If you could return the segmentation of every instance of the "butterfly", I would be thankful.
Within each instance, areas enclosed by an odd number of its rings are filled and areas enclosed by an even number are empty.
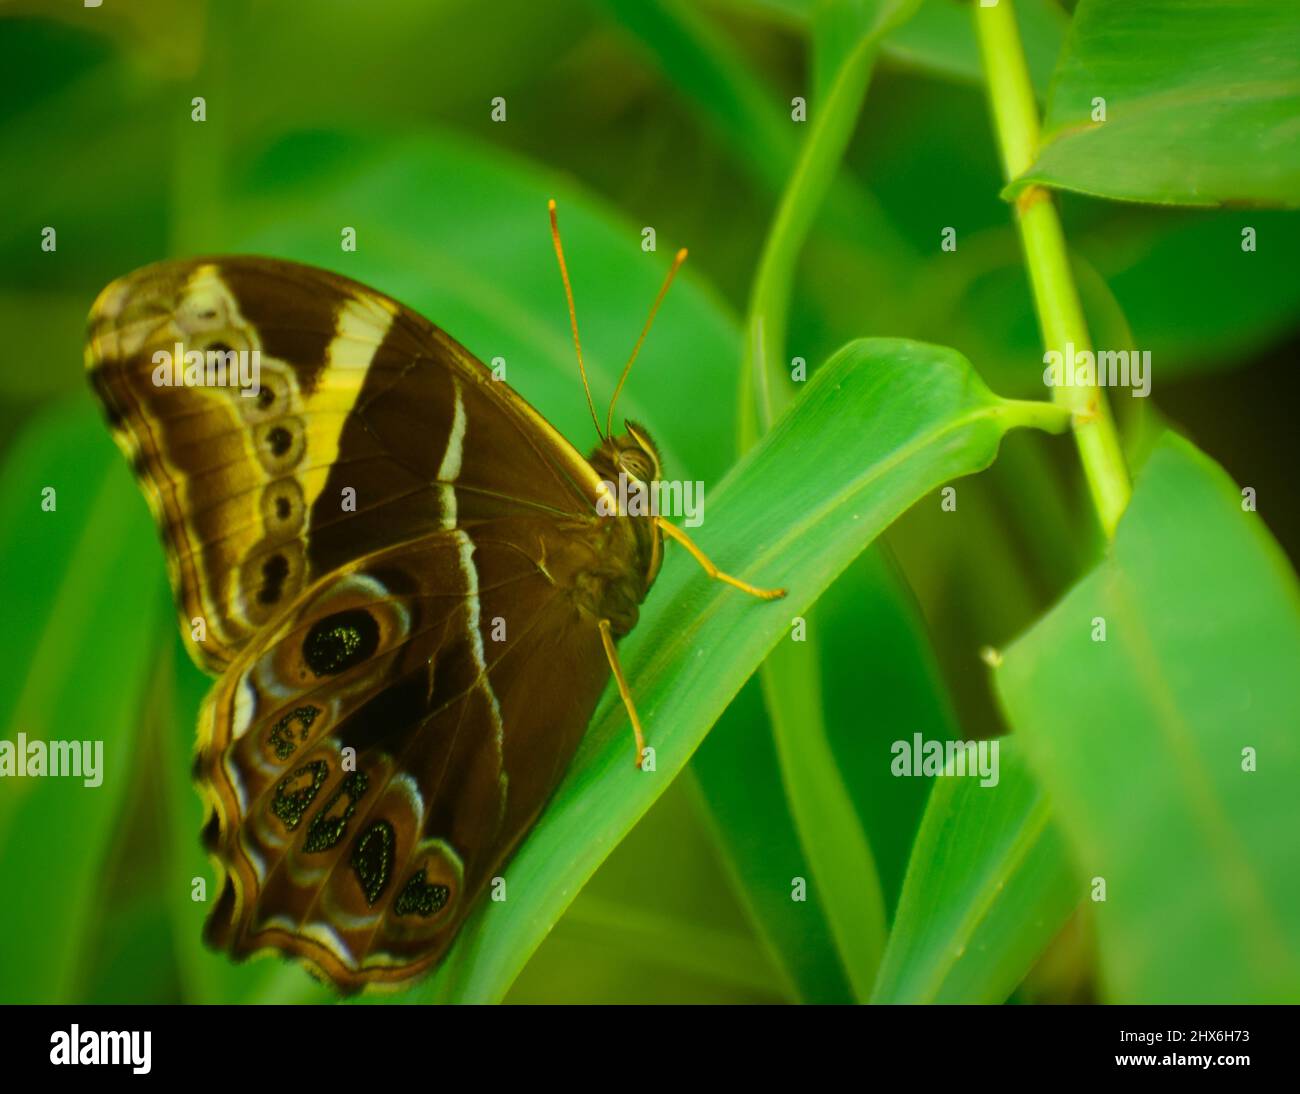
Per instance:
[[[614,481],[647,484],[662,478],[660,454],[645,428],[632,422],[613,434],[614,404],[685,251],[673,263],[610,402],[603,431],[592,400],[553,201],[550,222],[582,379],[599,442],[586,460],[516,392],[445,332],[382,293],[328,271],[261,256],[162,261],[113,282],[97,298],[89,317],[85,364],[116,440],[130,462],[161,531],[184,639],[193,659],[219,678],[202,706],[194,773],[208,810],[202,837],[222,876],[204,934],[238,959],[270,949],[298,958],[342,991],[408,982],[436,965],[477,900],[531,827],[562,776],[612,674],[627,707],[640,763],[645,737],[616,651],[659,572],[665,537],[681,543],[713,576],[764,599],[781,596],[724,574],[670,520],[620,511]]]

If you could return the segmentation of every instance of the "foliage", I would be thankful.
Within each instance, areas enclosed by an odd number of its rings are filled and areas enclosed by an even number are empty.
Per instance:
[[[88,304],[111,278],[165,255],[257,251],[324,265],[379,287],[429,316],[486,360],[505,358],[511,382],[582,449],[590,434],[545,215],[556,197],[596,396],[608,395],[675,248],[691,248],[619,405],[660,440],[669,474],[705,482],[708,519],[696,538],[723,568],[791,591],[779,605],[750,602],[673,552],[621,654],[658,759],[655,773],[634,771],[624,708],[607,692],[567,779],[506,872],[509,902],[481,907],[436,975],[385,1002],[496,1000],[1251,1001],[1300,999],[1300,861],[1295,838],[1300,602],[1291,562],[1300,543],[1287,401],[1265,395],[1286,372],[1300,313],[1297,141],[1300,13],[1292,2],[1002,0],[996,16],[957,0],[573,0],[336,5],[304,21],[294,4],[144,2],[37,15],[21,4],[2,11],[0,317],[13,342],[0,373],[0,570],[5,606],[0,737],[102,739],[106,777],[97,789],[60,779],[0,779],[0,875],[9,893],[0,940],[0,1001],[329,1001],[328,991],[276,960],[236,966],[201,946],[199,803],[188,783],[195,713],[208,684],[181,653],[152,522],[84,387],[81,340]],[[1065,435],[1071,408],[1042,387],[1044,341],[1074,291],[1094,345],[1152,350],[1152,399],[1105,391],[1132,499],[1115,522],[1095,509],[1096,458]],[[895,776],[893,747],[917,734],[936,741],[1001,738],[1000,781]],[[1022,168],[1003,174],[1007,125],[990,123],[991,105],[1041,129]],[[1029,197],[1061,213],[1055,252],[1050,218],[1017,230]],[[1049,989],[1036,968],[1046,953],[1059,973]],[[342,227],[357,229],[356,253],[339,250]],[[811,379],[791,383],[791,359],[807,362]]]

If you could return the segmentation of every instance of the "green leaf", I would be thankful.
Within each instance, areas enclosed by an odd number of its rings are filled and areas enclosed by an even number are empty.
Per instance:
[[[930,630],[915,598],[889,547],[882,541],[860,555],[816,605],[808,618],[822,639],[820,673],[829,741],[876,861],[886,907],[891,917],[896,909],[917,828],[927,803],[927,788],[920,781],[894,778],[883,761],[893,741],[920,730],[929,738],[947,739],[957,735],[956,717],[932,649]]]
[[[88,787],[82,777],[6,777],[0,781],[0,871],[9,897],[0,949],[0,997],[9,1002],[69,1002],[77,999],[87,961],[86,946],[99,922],[96,897],[102,867],[130,781],[142,693],[148,684],[156,648],[158,611],[165,589],[161,553],[149,522],[135,518],[142,504],[128,470],[86,400],[44,419],[15,444],[0,478],[0,507],[7,516],[0,537],[0,569],[6,624],[0,631],[0,661],[5,667],[7,686],[0,690],[0,740],[101,742],[100,785]],[[42,509],[43,490],[55,489],[55,511]]]
[[[808,631],[819,635],[819,662],[811,670],[820,677],[827,739],[855,813],[854,826],[866,833],[886,911],[892,915],[928,791],[923,781],[893,778],[884,762],[890,742],[920,729],[930,738],[952,738],[954,719],[930,649],[926,625],[907,585],[881,543],[861,554],[809,612]],[[754,689],[747,686],[709,735],[691,763],[756,924],[801,999],[812,1002],[849,1001],[850,996],[824,913],[825,897],[818,884],[809,884],[806,901],[791,900],[792,878],[810,878],[808,859],[799,842],[764,710],[758,706]],[[850,885],[868,880],[848,875]]]
[[[679,1002],[684,998],[731,1003],[776,1002],[784,995],[778,971],[751,930],[742,906],[733,901],[726,871],[686,778],[675,782],[598,869],[514,983],[503,1002]]]
[[[1039,624],[1007,650],[997,681],[1000,698],[1047,789],[1086,877],[1105,879],[1105,901],[1094,903],[1108,992],[1118,1002],[1271,1002],[1300,1000],[1300,859],[1296,854],[1294,803],[1300,779],[1300,696],[1294,677],[1300,658],[1300,584],[1257,513],[1243,508],[1243,497],[1220,467],[1181,438],[1166,434],[1148,460],[1108,557]],[[1094,640],[1104,619],[1105,641]]]
[[[791,899],[794,878],[807,878],[810,871],[786,797],[770,725],[757,682],[752,681],[741,690],[696,752],[691,764],[697,789],[714,824],[716,838],[733,875],[734,885],[777,968],[782,972],[789,994],[807,1003],[846,1003],[854,1001],[817,890],[804,902]]]
[[[707,578],[679,553],[669,558],[637,628],[623,643],[621,657],[658,758],[655,773],[638,772],[628,760],[626,714],[615,693],[607,692],[568,775],[531,835],[506,870],[508,903],[486,903],[473,915],[434,980],[406,996],[410,999],[492,1000],[500,996],[585,880],[681,769],[718,716],[789,626],[872,539],[911,503],[938,484],[987,465],[1006,429],[1033,421],[1045,408],[1058,426],[1052,407],[1005,402],[991,395],[958,353],[900,340],[865,340],[850,344],[818,372],[797,404],[719,486],[710,503],[714,523],[699,541],[721,567],[764,585],[786,585],[791,595],[781,603],[759,603]]]
[[[980,777],[947,775],[936,780],[916,841],[897,914],[872,1001],[878,1003],[1002,1003],[1010,995],[1082,899],[1084,890],[1058,827],[1053,823],[1047,798],[1027,768],[1020,743],[1011,737],[991,742],[999,748],[996,785],[982,786]]]
[[[773,730],[780,769],[796,830],[810,869],[807,884],[811,898],[821,902],[856,1001],[865,1001],[871,991],[887,934],[885,900],[874,856],[832,748],[823,712],[818,648],[806,649],[807,635],[800,644],[789,640],[772,649],[762,666],[760,681]]]
[[[1296,139],[1295,120],[1300,111],[1300,21],[1294,0],[1142,0],[1080,0],[1053,83],[1037,162],[1007,189],[1011,196],[1033,182],[1115,199],[1194,205],[1239,204],[1300,206],[1300,140]],[[1094,102],[1104,100],[1105,120],[1094,120]]]

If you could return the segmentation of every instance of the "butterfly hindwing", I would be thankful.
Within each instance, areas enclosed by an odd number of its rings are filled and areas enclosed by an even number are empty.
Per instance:
[[[240,956],[272,946],[304,957],[344,989],[413,976],[439,958],[477,896],[533,821],[586,727],[571,712],[593,708],[607,677],[597,636],[580,618],[569,597],[512,544],[532,532],[511,518],[433,535],[375,554],[318,583],[277,626],[244,651],[219,682],[204,710],[197,770],[214,812],[208,830],[209,846],[226,868],[226,880],[208,929],[211,940]],[[545,686],[558,674],[566,681],[563,690]],[[552,556],[564,548],[553,532]]]

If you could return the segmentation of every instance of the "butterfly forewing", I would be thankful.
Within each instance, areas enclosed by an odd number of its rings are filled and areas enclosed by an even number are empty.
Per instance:
[[[513,512],[590,513],[594,474],[558,435],[539,431],[539,418],[460,345],[415,313],[365,286],[313,268],[253,257],[159,263],[112,284],[102,293],[91,314],[86,361],[119,443],[136,469],[162,529],[183,624],[194,657],[216,670],[313,580],[375,549],[435,530]],[[161,354],[177,359],[179,352],[257,354],[256,384],[177,385]]]
[[[635,602],[646,588],[629,522],[597,519],[598,475],[541,417],[459,345],[419,316],[377,292],[323,271],[268,259],[224,258],[159,264],[109,285],[92,310],[86,362],[119,443],[131,460],[163,532],[185,636],[199,663],[223,673],[203,710],[196,772],[212,812],[204,835],[224,873],[208,936],[238,956],[272,947],[304,958],[344,989],[411,978],[437,961],[479,893],[534,820],[573,753],[609,674],[594,611],[605,583],[629,576]],[[258,351],[258,393],[234,385],[158,383],[160,358],[192,351]]]

